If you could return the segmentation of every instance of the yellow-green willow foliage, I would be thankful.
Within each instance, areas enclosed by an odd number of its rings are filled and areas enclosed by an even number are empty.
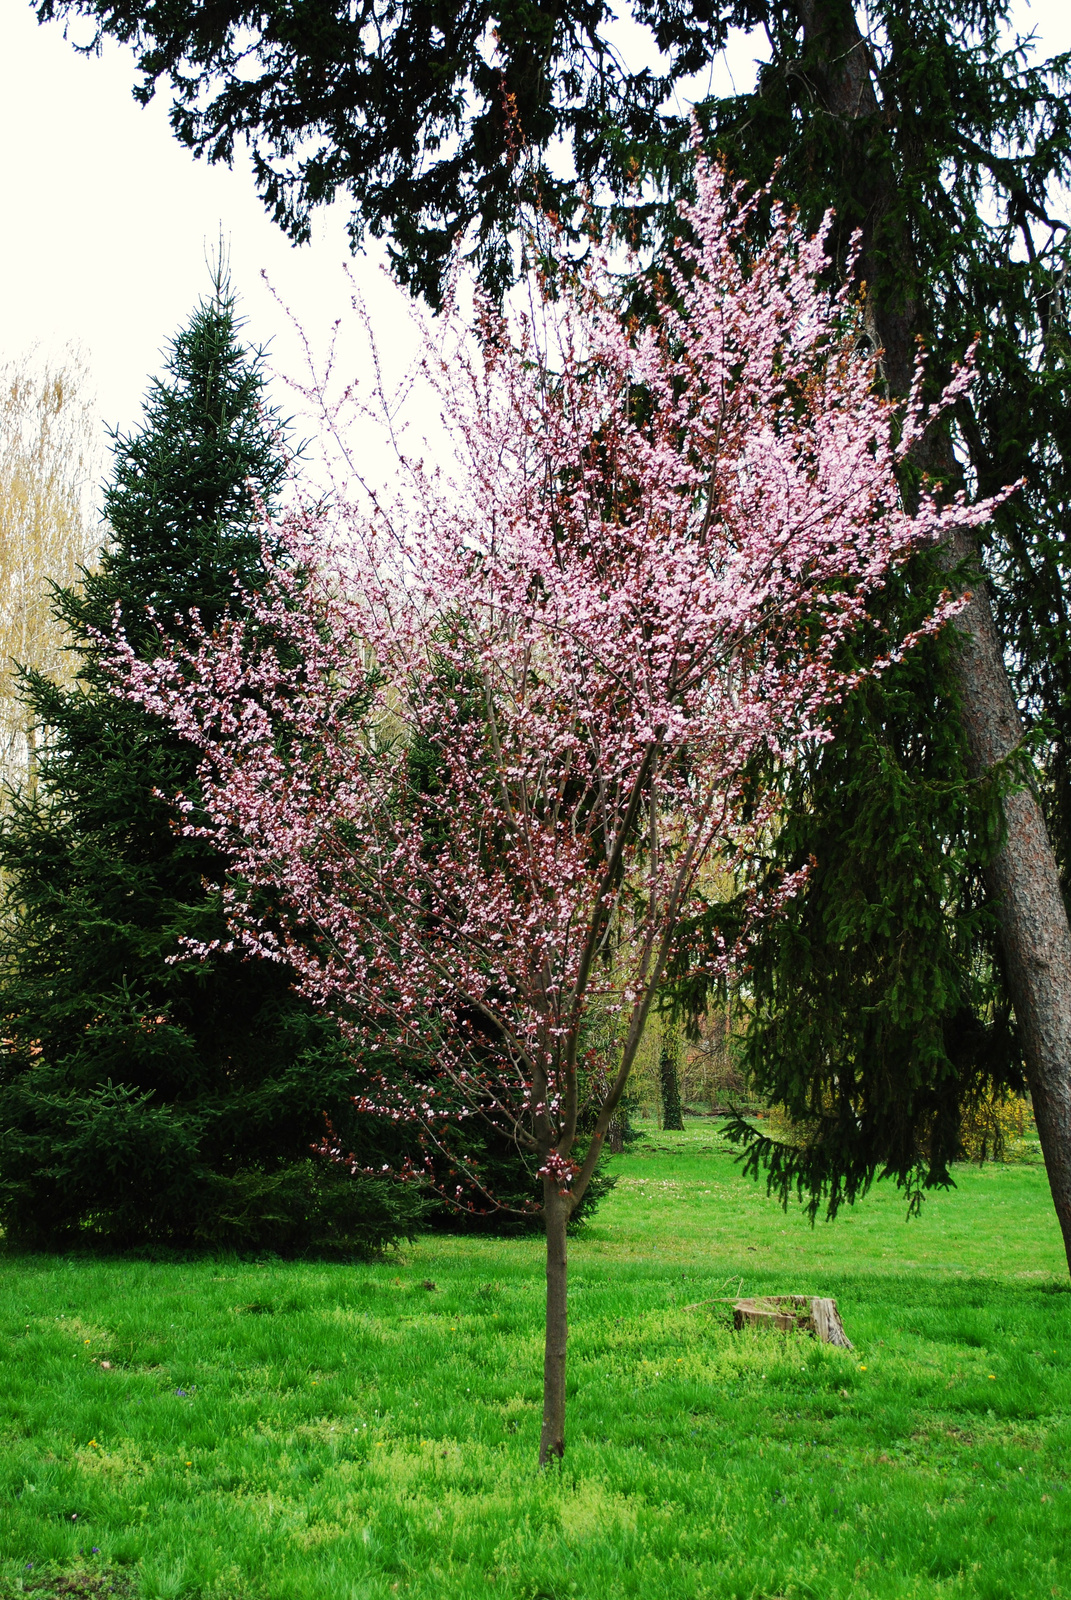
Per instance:
[[[35,668],[63,682],[72,676],[75,664],[64,650],[63,629],[52,615],[50,582],[69,584],[77,579],[79,567],[90,564],[100,543],[100,524],[91,502],[99,466],[99,440],[84,363],[71,352],[58,365],[35,361],[32,357],[0,365],[0,780],[17,785],[33,778],[36,730],[17,694],[16,664]]]

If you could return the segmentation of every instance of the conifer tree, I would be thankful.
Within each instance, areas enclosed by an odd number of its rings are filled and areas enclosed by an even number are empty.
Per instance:
[[[4,1039],[0,1061],[0,1219],[10,1239],[29,1246],[91,1241],[117,1246],[196,1243],[278,1249],[374,1246],[407,1230],[420,1206],[414,1193],[343,1175],[310,1154],[328,1109],[359,1149],[369,1149],[370,1124],[346,1126],[348,1063],[335,1028],[292,995],[288,968],[219,953],[206,963],[182,956],[180,936],[210,939],[224,930],[218,891],[221,863],[201,841],[181,837],[162,794],[195,793],[196,754],[160,722],[112,695],[98,635],[118,614],[138,647],[160,646],[148,606],[167,632],[194,609],[210,624],[231,601],[236,579],[255,589],[263,553],[261,508],[276,501],[288,470],[276,416],[265,405],[262,357],[241,344],[233,294],[218,272],[214,289],[172,344],[163,377],[150,385],[141,429],[114,439],[114,469],[103,501],[111,536],[98,568],[54,596],[78,669],[73,688],[34,670],[23,674],[23,690],[38,731],[38,785],[10,797],[0,836],[0,859],[7,881],[0,992]]]

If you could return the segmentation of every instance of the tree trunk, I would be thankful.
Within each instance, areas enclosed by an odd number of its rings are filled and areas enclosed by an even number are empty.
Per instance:
[[[1030,789],[1019,789],[1004,801],[1006,837],[985,876],[998,920],[1003,956],[1050,1186],[1071,1270],[1071,935],[1055,860],[1039,804]],[[863,162],[859,199],[866,214],[858,274],[868,284],[867,317],[883,350],[883,369],[891,394],[905,396],[910,386],[918,324],[918,272],[896,209],[896,173],[879,159]],[[974,539],[965,529],[944,548],[944,560],[950,568],[972,559],[978,572],[967,610],[958,619],[964,646],[955,656],[955,669],[972,778],[983,778],[1019,744],[1023,732]],[[859,28],[852,0],[797,0],[810,69],[827,113],[841,124],[847,146],[862,119],[881,116],[868,47]],[[947,437],[928,441],[934,467],[954,465]],[[889,262],[897,263],[897,287],[879,296],[873,285],[890,281]]]
[[[684,1131],[682,1112],[678,1072],[680,1049],[679,1034],[675,1026],[663,1020],[660,1039],[659,1066],[663,1114],[663,1129],[673,1131]]]
[[[1005,838],[986,870],[986,886],[997,910],[1006,977],[1013,1002],[1038,1131],[1068,1262],[1071,1269],[1071,935],[1056,864],[1041,808],[1033,792],[1023,786],[1004,799]],[[1023,737],[1021,720],[1008,677],[984,579],[979,575],[966,610],[955,621],[964,638],[957,662],[957,677],[973,775],[982,777],[1014,751]],[[978,557],[972,537],[962,532],[943,552],[950,567]]]
[[[546,1466],[552,1458],[562,1459],[564,1455],[565,1435],[567,1328],[567,1225],[570,1203],[559,1191],[555,1180],[544,1176],[544,1210],[546,1230],[546,1314],[543,1418],[539,1457],[540,1468]]]

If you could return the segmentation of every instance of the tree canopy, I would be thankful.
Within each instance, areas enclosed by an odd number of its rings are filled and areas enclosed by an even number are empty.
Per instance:
[[[178,139],[211,161],[231,161],[240,142],[249,142],[258,190],[276,221],[296,240],[307,239],[313,210],[343,193],[353,200],[352,234],[386,236],[401,279],[435,300],[457,235],[469,231],[484,274],[499,285],[509,277],[519,201],[538,204],[578,228],[584,219],[578,183],[600,198],[625,200],[643,180],[651,199],[639,212],[652,217],[680,185],[690,137],[688,99],[694,97],[702,122],[765,179],[776,160],[787,157],[786,184],[805,201],[820,187],[837,207],[844,236],[868,205],[864,174],[831,150],[823,83],[824,50],[805,36],[817,10],[831,18],[829,50],[853,49],[857,28],[853,6],[688,0],[635,0],[630,9],[645,59],[627,62],[605,0],[476,0],[399,5],[396,0],[280,0],[184,5],[171,0],[41,0],[39,19],[82,17],[135,51],[141,76],[136,96],[147,102],[163,81],[172,91],[171,122]],[[943,6],[877,0],[856,75],[860,91],[873,71],[882,113],[860,129],[860,149],[889,151],[901,168],[901,213],[934,240],[947,265],[966,258],[986,225],[976,220],[979,198],[993,191],[1007,209],[1002,222],[1032,239],[1027,253],[1044,255],[1053,183],[1067,174],[1066,58],[1034,66],[1025,40],[1007,36],[1009,0]],[[756,33],[764,64],[755,92],[725,99],[673,91],[703,80],[733,29]],[[958,244],[948,231],[969,217],[971,224]]]
[[[1067,305],[1068,221],[1061,189],[1071,175],[1071,55],[1038,62],[1030,40],[1010,28],[1011,0],[875,1],[862,23],[850,1],[634,0],[629,13],[650,59],[626,64],[604,0],[396,4],[396,0],[272,0],[262,5],[96,0],[41,0],[40,20],[83,18],[136,51],[142,101],[168,86],[175,137],[210,161],[229,161],[247,140],[258,188],[270,212],[295,241],[307,238],[314,208],[344,194],[352,200],[351,236],[384,235],[399,279],[438,304],[455,240],[463,235],[485,280],[500,290],[518,270],[517,221],[526,204],[556,214],[568,238],[581,239],[594,203],[656,242],[677,232],[676,198],[691,185],[689,88],[705,137],[749,183],[774,185],[813,229],[827,208],[834,209],[833,261],[843,270],[853,231],[863,229],[862,278],[893,393],[904,393],[917,334],[931,346],[936,382],[979,334],[979,385],[959,406],[956,426],[970,481],[982,495],[1024,476],[1026,492],[1002,513],[988,557],[1000,622],[1027,709],[1047,737],[1048,813],[1062,870],[1071,862],[1071,619],[1064,548],[1071,454]],[[745,30],[765,58],[753,92],[711,97],[703,82],[733,28]]]

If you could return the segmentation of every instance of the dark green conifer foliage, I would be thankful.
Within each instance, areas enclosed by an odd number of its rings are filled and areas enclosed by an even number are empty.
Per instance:
[[[137,650],[154,649],[150,605],[166,631],[194,607],[210,622],[229,604],[236,579],[254,587],[261,568],[261,506],[276,500],[287,470],[275,416],[265,406],[261,356],[242,347],[232,294],[219,279],[215,295],[201,304],[170,350],[164,376],[149,387],[142,429],[114,440],[114,469],[104,500],[112,537],[98,570],[55,598],[79,661],[78,683],[71,691],[30,673],[23,686],[40,728],[40,763],[34,786],[9,799],[0,842],[7,892],[0,985],[4,1040],[0,1063],[0,1218],[10,1240],[27,1245],[208,1245],[286,1250],[371,1248],[409,1230],[421,1204],[413,1192],[347,1176],[309,1153],[329,1109],[351,1144],[373,1156],[376,1135],[368,1123],[347,1125],[348,1064],[336,1028],[291,995],[287,968],[221,953],[203,963],[182,955],[180,936],[211,940],[225,935],[218,894],[204,887],[221,876],[221,864],[201,841],[179,836],[161,794],[195,793],[196,754],[150,715],[110,694],[98,637],[118,611]]]
[[[796,1124],[801,1142],[785,1145],[738,1118],[733,1134],[746,1148],[750,1170],[766,1169],[770,1183],[786,1197],[795,1188],[816,1209],[824,1199],[831,1212],[864,1191],[876,1174],[892,1176],[908,1188],[915,1206],[924,1187],[950,1182],[949,1164],[960,1158],[961,1113],[979,1097],[1024,1087],[1010,1009],[1001,978],[996,923],[981,880],[984,861],[999,834],[998,780],[984,787],[969,782],[947,658],[954,643],[949,635],[926,641],[883,678],[872,680],[848,698],[835,717],[832,740],[776,774],[784,800],[783,826],[756,872],[773,886],[782,872],[810,865],[809,881],[753,944],[743,994],[751,1016],[740,1049],[753,1092],[785,1107]],[[918,561],[909,593],[899,584],[887,603],[899,625],[919,616],[934,578],[929,561]]]
[[[906,1188],[915,1209],[925,1188],[951,1183],[950,1165],[961,1157],[960,1126],[963,1112],[982,1097],[1025,1088],[1011,1009],[1002,979],[997,923],[983,883],[983,867],[1000,836],[1000,772],[985,783],[970,782],[949,657],[957,642],[948,629],[919,643],[902,661],[848,694],[831,719],[832,738],[783,762],[768,760],[757,777],[782,795],[781,821],[759,853],[736,864],[748,884],[776,890],[786,872],[809,871],[802,889],[754,931],[738,996],[749,1016],[736,1050],[752,1096],[785,1108],[797,1131],[790,1143],[737,1115],[728,1132],[744,1149],[746,1167],[786,1199],[795,1191],[815,1214],[824,1202],[831,1214],[866,1191],[876,1176],[890,1177]],[[919,626],[946,581],[930,555],[923,555],[889,584],[875,612],[878,625],[853,639],[843,663],[851,671],[881,652],[887,627],[897,638]],[[705,1009],[713,990],[701,960],[712,938],[736,936],[741,901],[715,902],[693,924],[693,936],[670,977],[675,1004],[692,1020]]]

